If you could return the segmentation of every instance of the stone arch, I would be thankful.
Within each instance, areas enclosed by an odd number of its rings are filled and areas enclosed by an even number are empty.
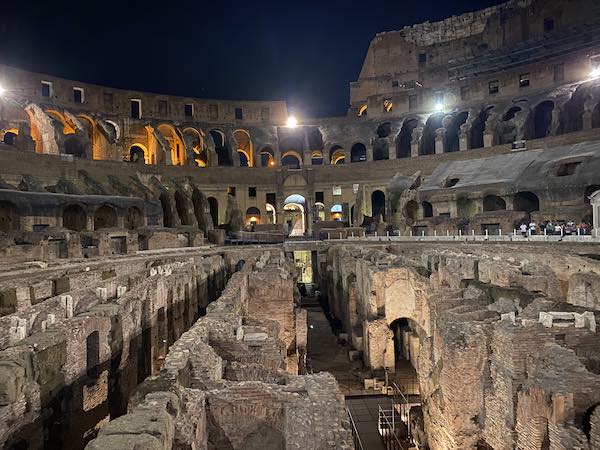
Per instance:
[[[148,160],[149,154],[146,147],[139,143],[135,143],[130,147],[129,152],[129,162],[136,163],[145,164]]]
[[[184,142],[177,129],[172,124],[162,123],[157,128],[158,131],[169,145],[171,153],[171,159],[172,165],[185,165],[187,160],[186,155],[186,147]]]
[[[212,129],[209,133],[214,143],[218,166],[232,166],[233,163],[230,148],[225,135],[224,132],[219,129]]]
[[[435,146],[437,128],[438,129],[442,128],[443,124],[443,120],[445,116],[444,113],[434,113],[429,116],[424,128],[421,143],[421,148],[420,155],[428,155],[435,154]]]
[[[421,205],[422,207],[423,213],[423,217],[425,218],[429,218],[433,217],[433,207],[431,203],[427,201],[422,201]]]
[[[191,148],[190,157],[192,157],[195,163],[199,167],[208,167],[210,164],[209,154],[207,150],[204,138],[204,132],[193,127],[187,127],[182,131],[186,145]]]
[[[600,432],[600,430],[594,430],[592,424],[593,421],[592,418],[600,416],[600,404],[594,404],[587,409],[583,414],[581,420],[581,428],[589,441],[592,437],[592,431]],[[596,423],[600,423],[600,421],[596,421]]]
[[[506,204],[505,200],[501,197],[496,195],[486,195],[483,199],[483,212],[493,211],[506,210]]]
[[[253,144],[249,132],[243,129],[238,129],[234,131],[233,135],[237,145],[236,146],[238,156],[240,160],[240,167],[254,167],[254,155]]]
[[[584,89],[578,87],[573,93],[571,97],[563,106],[560,111],[559,124],[557,134],[569,133],[583,130],[583,117],[585,110],[585,104],[589,97],[589,93]]]
[[[282,154],[281,161],[281,166],[287,166],[293,168],[300,168],[302,165],[302,157],[298,151],[294,150],[289,150]]]
[[[351,148],[351,163],[359,162],[363,162],[367,160],[367,151],[365,145],[359,142],[360,143],[355,143]]]
[[[544,138],[550,135],[552,127],[553,113],[556,104],[550,100],[546,100],[539,103],[532,111],[530,115],[529,136],[530,139],[537,139]]]
[[[20,229],[20,215],[18,207],[14,203],[7,201],[0,201],[0,231],[7,232]]]
[[[381,217],[381,219],[384,223],[386,220],[386,197],[384,192],[380,190],[376,190],[372,192],[371,197],[372,215],[373,219],[378,219],[376,218]]]
[[[404,208],[404,216],[408,219],[413,221],[413,222],[417,220],[418,219],[419,207],[418,203],[414,200],[409,200],[406,204]]]
[[[469,111],[464,111],[454,115],[450,120],[446,128],[446,131],[444,135],[444,152],[455,152],[460,150],[460,129],[462,125],[466,123],[469,116]]]
[[[470,138],[470,143],[469,147],[473,149],[482,148],[484,147],[484,135],[486,127],[487,121],[490,116],[490,112],[495,106],[489,106],[489,107],[482,109],[478,114],[473,121],[471,125]]]
[[[284,201],[284,220],[288,227],[289,234],[293,236],[299,236],[304,235],[306,228],[306,201],[305,197],[299,194],[291,194]]]
[[[592,112],[592,128],[600,128],[600,101],[594,108]]]
[[[188,201],[187,196],[180,190],[176,190],[174,196],[176,210],[180,220],[181,224],[187,226],[192,225],[192,221],[189,213],[188,206]]]
[[[412,136],[413,130],[419,126],[419,120],[415,118],[408,118],[410,119],[405,119],[396,140],[396,154],[397,158],[406,158],[412,156]]]
[[[275,166],[275,153],[271,146],[266,146],[260,151],[261,163],[262,167],[270,167]]]
[[[81,231],[86,229],[87,225],[87,215],[84,209],[81,205],[77,204],[72,204],[65,207],[62,213],[63,227],[70,230],[75,231]]]
[[[311,165],[323,165],[323,152],[320,150],[313,150],[311,153]]]
[[[142,211],[138,207],[132,206],[127,208],[124,219],[124,225],[126,229],[132,230],[136,230],[140,228],[144,225],[144,217]]]
[[[340,146],[339,145],[336,145],[332,146],[329,152],[329,157],[330,163],[331,165],[344,164],[345,162],[345,153],[344,149]]]
[[[4,131],[3,139],[3,143],[7,145],[14,145],[15,141],[15,137],[16,138],[18,134],[18,130],[16,129],[12,129]]]
[[[376,130],[376,134],[378,138],[384,138],[388,137],[391,133],[392,128],[391,127],[391,123],[389,122],[384,122],[378,126]]]
[[[249,207],[246,211],[246,224],[260,224],[261,222],[261,212],[259,208],[255,207]]]
[[[94,230],[98,230],[108,228],[113,228],[117,226],[117,214],[114,207],[106,204],[101,206],[95,211],[94,216]]]
[[[218,200],[214,197],[210,197],[207,199],[209,207],[209,211],[213,224],[214,228],[219,226],[219,209]]]
[[[540,209],[540,204],[539,197],[535,193],[527,191],[519,192],[514,194],[513,201],[515,211],[524,211],[529,213],[541,210]]]

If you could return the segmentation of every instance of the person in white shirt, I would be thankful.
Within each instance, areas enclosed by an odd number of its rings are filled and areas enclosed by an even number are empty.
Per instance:
[[[524,223],[522,223],[519,228],[520,232],[521,232],[522,236],[526,236],[527,232],[527,225]]]
[[[537,226],[535,222],[535,221],[532,220],[529,224],[529,234],[532,235],[536,235],[537,233]]]

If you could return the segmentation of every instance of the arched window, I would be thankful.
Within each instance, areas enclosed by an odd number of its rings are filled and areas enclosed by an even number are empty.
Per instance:
[[[302,163],[302,159],[301,157],[297,152],[293,151],[288,151],[282,155],[281,162],[282,166],[286,166],[292,168],[300,168]]]
[[[145,147],[144,149],[140,144],[135,144],[130,147],[129,154],[129,161],[133,163],[137,163],[144,164],[146,159],[145,155],[146,155]]]
[[[262,149],[260,153],[261,159],[261,163],[262,167],[271,167],[275,165],[274,151],[271,147],[267,146]]]
[[[425,125],[421,141],[421,155],[428,155],[435,154],[435,146],[436,130],[442,127],[442,122],[445,115],[442,113],[436,113],[430,115]]]
[[[377,190],[372,193],[371,197],[372,209],[372,217],[377,220],[380,219],[385,222],[386,218],[386,203],[385,194],[381,190]]]
[[[254,225],[255,224],[260,224],[261,222],[261,213],[259,209],[255,207],[251,207],[247,209],[246,214],[246,223]]]
[[[9,145],[14,145],[14,141],[17,135],[15,132],[11,131],[6,131],[3,138],[3,143]]]
[[[215,152],[217,156],[217,161],[219,166],[232,166],[231,153],[228,143],[225,138],[225,134],[220,130],[215,129],[210,131],[209,133],[214,143],[215,148]]]
[[[539,211],[540,207],[539,199],[537,195],[531,192],[519,192],[514,195],[514,211],[524,211],[529,213]]]
[[[79,205],[70,205],[64,208],[62,218],[63,216],[63,227],[70,230],[76,231],[80,231],[85,229],[87,224],[87,219],[86,214],[83,208]]]
[[[314,165],[322,165],[323,163],[323,154],[321,150],[313,150],[311,156],[311,164]]]
[[[351,162],[354,163],[359,162],[363,162],[367,160],[366,148],[364,144],[360,143],[357,143],[352,146],[351,151]]]
[[[426,201],[423,201],[422,204],[423,213],[423,217],[428,218],[429,218],[433,217],[433,207],[431,203]]]
[[[488,195],[483,198],[483,212],[492,211],[506,210],[506,204],[505,200],[501,197],[494,195]]]
[[[253,167],[253,145],[248,131],[239,129],[234,132],[234,137],[236,141],[237,145],[237,149],[238,155],[240,159],[240,167]]]
[[[330,150],[330,163],[333,165],[344,164],[345,162],[345,154],[344,150],[341,146],[337,145],[334,145]]]
[[[444,152],[454,152],[459,151],[460,147],[460,127],[467,121],[469,114],[468,112],[462,112],[455,115],[449,123],[444,136]]]
[[[484,147],[484,134],[486,126],[486,123],[490,115],[490,112],[493,108],[493,106],[485,109],[481,111],[473,122],[471,126],[470,144],[470,148],[475,149]]]
[[[336,221],[342,221],[344,218],[343,212],[343,208],[341,204],[336,204],[334,205],[333,205],[330,211],[331,213],[331,220]]]
[[[396,140],[396,150],[397,158],[403,158],[410,157],[412,153],[412,136],[413,130],[417,127],[418,123],[418,119],[406,119],[403,123],[401,130]]]
[[[552,121],[552,113],[554,109],[554,102],[550,101],[544,101],[536,106],[533,112],[533,134],[532,138],[538,139],[543,138],[548,136],[550,132]]]
[[[117,215],[114,208],[108,205],[103,205],[97,209],[94,215],[94,230],[98,230],[108,228],[113,228],[117,226]]]

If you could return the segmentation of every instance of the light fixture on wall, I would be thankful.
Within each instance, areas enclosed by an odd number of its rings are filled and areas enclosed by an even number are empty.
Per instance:
[[[445,105],[441,102],[439,102],[435,104],[434,108],[436,112],[443,112],[445,108]]]
[[[294,116],[289,116],[287,120],[287,127],[292,128],[293,128],[297,127],[298,123],[297,118]]]

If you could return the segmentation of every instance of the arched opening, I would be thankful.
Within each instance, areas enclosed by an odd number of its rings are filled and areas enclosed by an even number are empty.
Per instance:
[[[387,138],[376,138],[373,142],[373,161],[381,160],[385,160],[389,159],[389,142]]]
[[[147,157],[146,159],[147,152],[145,148],[140,144],[135,144],[130,147],[129,152],[129,162],[142,164],[146,163]]]
[[[385,222],[386,220],[386,201],[384,192],[380,190],[376,190],[372,193],[371,198],[373,219],[378,223]]]
[[[344,218],[343,213],[343,208],[341,204],[337,204],[333,205],[330,211],[330,219],[334,221],[343,221]]]
[[[100,348],[99,331],[93,331],[86,339],[86,362],[87,376],[93,378],[97,378],[98,374],[100,362]]]
[[[94,216],[94,230],[97,230],[109,228],[113,228],[117,226],[117,216],[116,212],[114,208],[108,205],[103,205],[96,210]]]
[[[216,129],[210,131],[210,135],[213,140],[215,148],[215,152],[217,156],[217,161],[219,166],[232,166],[231,153],[229,146],[226,140],[225,135],[221,130]]]
[[[171,153],[171,165],[186,165],[186,148],[184,143],[177,131],[171,124],[161,124],[157,128],[169,146]]]
[[[253,225],[262,223],[261,222],[261,213],[259,209],[255,207],[249,207],[246,212],[246,224]]]
[[[533,134],[530,138],[538,139],[546,137],[550,134],[551,127],[552,121],[552,113],[555,107],[554,102],[550,101],[543,101],[534,108],[533,115]]]
[[[600,128],[600,103],[598,103],[594,108],[593,112],[592,113],[592,128]]]
[[[514,120],[513,120],[518,113],[522,111],[522,108],[518,106],[513,106],[507,111],[502,118],[502,122],[498,123],[496,129],[497,141],[499,145],[509,144],[513,142],[517,139],[517,135],[518,129]]]
[[[595,416],[597,417],[600,413],[600,404],[595,404],[586,410],[582,417],[582,429],[586,436],[589,441],[591,439],[592,425],[592,417]]]
[[[70,230],[75,231],[81,231],[85,229],[87,225],[87,220],[86,213],[83,208],[79,205],[74,204],[68,206],[64,208],[62,217],[63,221],[63,227]]]
[[[64,144],[64,148],[65,154],[71,155],[80,158],[85,158],[87,155],[87,151],[89,148],[89,142],[86,138],[79,134],[70,134],[65,137]]]
[[[386,122],[382,124],[381,124],[377,127],[376,132],[378,138],[384,138],[389,136],[391,132],[391,124],[390,122]]]
[[[460,147],[460,127],[468,120],[469,113],[465,111],[457,114],[451,119],[446,130],[444,137],[444,152],[454,152],[459,151]]]
[[[291,150],[282,155],[281,162],[282,166],[286,166],[291,168],[295,168],[297,169],[301,167],[302,161],[300,154],[295,151]]]
[[[365,104],[359,107],[357,115],[360,117],[366,117],[367,115],[367,110],[368,106],[369,105]]]
[[[506,122],[507,121],[511,120],[515,117],[518,112],[522,111],[522,108],[517,106],[513,106],[505,113],[502,120]]]
[[[315,221],[324,221],[325,219],[325,208],[324,204],[320,202],[316,202],[315,205]]]
[[[427,201],[424,201],[420,204],[422,205],[423,215],[424,218],[429,218],[433,217],[433,207],[431,203]]]
[[[174,195],[176,209],[182,225],[192,225],[192,221],[189,213],[187,197],[183,192],[177,190]]]
[[[276,211],[275,207],[271,204],[267,203],[265,207],[267,213],[266,216],[266,223],[271,224],[276,224],[277,222],[276,215]]]
[[[261,163],[262,167],[271,167],[275,165],[275,163],[274,152],[272,148],[267,146],[262,149],[260,153],[261,159]]]
[[[481,111],[477,116],[471,125],[470,138],[470,149],[484,148],[484,134],[486,126],[486,123],[490,115],[490,111],[493,109],[493,105]]]
[[[240,159],[240,167],[253,167],[254,156],[253,147],[249,132],[242,129],[234,131],[234,137],[236,141],[237,145],[237,149],[238,155]]]
[[[132,230],[136,230],[140,228],[144,225],[143,215],[140,209],[136,207],[129,207],[126,212],[125,216],[124,225],[126,229]]]
[[[18,208],[12,203],[7,201],[0,201],[0,231],[7,232],[20,229],[20,216]]]
[[[306,200],[302,195],[294,194],[287,197],[284,202],[284,220],[289,236],[302,236],[305,232],[305,210]]]
[[[163,226],[167,228],[172,228],[174,225],[174,221],[172,215],[171,202],[169,197],[166,192],[162,192],[159,197],[163,213]]]
[[[417,373],[415,367],[418,356],[418,350],[420,346],[419,337],[417,333],[417,325],[413,320],[406,318],[400,318],[393,321],[390,325],[393,337],[394,363],[393,369],[395,373],[403,379],[403,383],[406,392],[414,394],[419,394]]]
[[[209,159],[204,140],[204,133],[200,130],[190,127],[183,130],[183,134],[186,139],[186,145],[192,148],[194,160],[198,167],[209,167]]]
[[[213,225],[214,227],[218,227],[219,223],[219,208],[217,199],[213,197],[209,197],[207,200],[209,205],[209,212],[212,219]]]
[[[357,143],[352,146],[351,151],[351,163],[362,162],[366,161],[367,159],[367,153],[365,145],[361,143]]]
[[[417,202],[413,200],[411,200],[406,203],[405,208],[404,214],[407,219],[413,221],[413,222],[417,220],[418,218],[419,206]]]
[[[531,192],[519,192],[514,195],[513,203],[515,211],[524,211],[529,213],[539,211],[540,207],[539,199],[537,195]]]
[[[496,195],[486,195],[483,199],[483,212],[493,211],[506,210],[506,204],[505,200],[501,197]]]
[[[428,155],[435,154],[435,148],[436,130],[442,127],[444,115],[443,113],[436,113],[430,115],[426,123],[424,128],[423,133],[421,140],[421,148],[420,155]]]
[[[16,138],[18,133],[14,131],[6,131],[4,134],[3,139],[3,143],[9,145],[14,145],[15,139]]]
[[[338,145],[334,145],[330,150],[329,154],[330,156],[330,161],[331,165],[344,164],[345,160],[345,153],[344,149],[340,146]]]
[[[194,215],[198,224],[199,228],[206,232],[206,230],[212,227],[208,227],[206,222],[205,215],[205,211],[208,212],[205,208],[209,207],[203,194],[195,187],[192,192],[192,204],[194,212]]]
[[[311,156],[311,164],[314,165],[322,165],[323,163],[323,154],[321,150],[313,150]]]
[[[589,96],[589,95],[585,89],[577,88],[569,100],[564,105],[561,112],[559,124],[558,134],[574,132],[579,131],[583,129],[583,116],[585,109],[585,103]]]
[[[403,123],[400,133],[398,135],[396,142],[396,150],[397,158],[403,158],[410,157],[412,153],[412,133],[419,123],[417,119],[406,119]]]

